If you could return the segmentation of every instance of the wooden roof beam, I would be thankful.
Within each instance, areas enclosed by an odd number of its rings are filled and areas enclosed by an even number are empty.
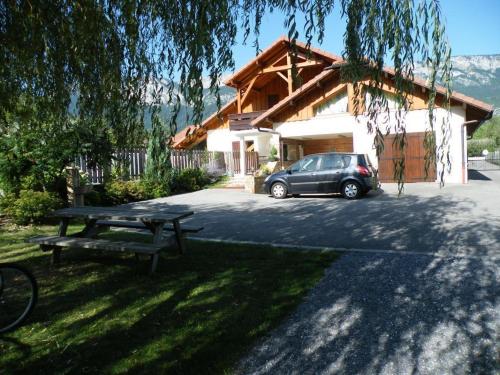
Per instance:
[[[240,105],[240,109],[239,113],[241,113],[241,107],[244,103],[252,89],[255,82],[258,76],[255,76],[251,81],[245,92],[244,96],[241,99]]]
[[[291,95],[293,91],[293,80],[292,73],[291,69],[287,69],[287,75],[288,91],[288,95]],[[291,63],[291,58],[290,54],[287,54],[287,66],[288,66],[292,67],[293,65]]]
[[[269,67],[269,68],[262,69],[260,73],[261,74],[271,73],[280,71],[291,70],[292,68],[292,64],[288,64],[286,65]],[[296,68],[301,68],[317,66],[321,66],[325,65],[321,62],[311,61],[307,61],[309,62],[306,62],[295,64]]]
[[[316,58],[314,55],[312,51],[310,51],[311,53],[310,55],[303,53],[299,51],[300,52],[297,52],[296,56],[301,58],[305,60],[305,61],[309,61],[324,62],[321,60]]]
[[[279,72],[276,72],[278,76],[282,78],[284,81],[288,83],[288,78],[282,73],[278,71]]]

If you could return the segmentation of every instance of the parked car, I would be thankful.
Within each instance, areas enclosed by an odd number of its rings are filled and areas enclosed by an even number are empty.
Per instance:
[[[277,199],[283,199],[289,195],[312,194],[324,194],[339,193],[348,199],[357,199],[372,189],[378,188],[379,183],[374,169],[367,155],[350,153],[322,153],[308,155],[288,168],[267,177],[264,183],[264,190]]]

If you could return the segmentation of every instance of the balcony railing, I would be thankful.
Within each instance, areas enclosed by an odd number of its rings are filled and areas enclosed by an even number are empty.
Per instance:
[[[230,114],[228,117],[230,130],[235,131],[252,129],[252,126],[250,124],[253,120],[266,111],[256,111],[254,112],[250,112],[238,114]]]

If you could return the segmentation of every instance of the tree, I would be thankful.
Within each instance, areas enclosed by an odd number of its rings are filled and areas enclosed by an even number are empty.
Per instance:
[[[307,21],[303,33],[309,45],[315,37],[320,43],[326,31],[325,19],[337,5],[347,22],[343,55],[348,63],[343,68],[343,74],[355,82],[369,75],[372,95],[384,104],[381,88],[383,66],[388,60],[395,70],[396,95],[402,112],[406,107],[406,99],[412,88],[408,78],[413,78],[413,61],[419,57],[430,64],[430,85],[429,116],[432,132],[434,125],[435,84],[441,71],[441,81],[448,84],[450,75],[450,51],[445,38],[438,0],[228,0],[212,1],[190,0],[60,0],[46,1],[8,0],[0,3],[0,129],[3,134],[12,126],[7,115],[16,112],[16,104],[22,95],[44,103],[42,114],[58,119],[59,124],[66,123],[71,114],[70,107],[74,102],[74,114],[82,123],[94,126],[96,131],[116,140],[116,145],[127,145],[129,132],[141,125],[144,106],[155,105],[162,97],[175,106],[168,123],[171,135],[175,133],[177,116],[181,100],[194,107],[193,122],[198,123],[201,119],[203,107],[203,75],[209,75],[211,91],[216,93],[219,106],[218,84],[222,74],[234,68],[232,51],[238,26],[244,29],[246,40],[253,32],[255,48],[259,51],[259,30],[263,14],[277,9],[285,13],[285,24],[292,44],[300,36],[296,24],[296,15],[302,13]],[[368,108],[371,114],[370,129],[376,133],[376,148],[381,151],[384,132],[379,126],[374,108]],[[398,116],[398,134],[396,141],[403,149],[407,141],[403,116]],[[404,159],[396,170],[401,183]],[[166,89],[158,88],[157,81],[166,82]],[[429,137],[426,143],[431,151],[433,140]],[[446,157],[441,153],[440,160],[445,164]],[[173,84],[178,79],[180,90]]]
[[[169,137],[165,129],[164,125],[161,121],[158,116],[153,116],[152,128],[149,139],[147,153],[146,178],[147,186],[153,196],[158,197],[170,194],[170,185],[172,174],[170,156],[170,151],[167,144]]]

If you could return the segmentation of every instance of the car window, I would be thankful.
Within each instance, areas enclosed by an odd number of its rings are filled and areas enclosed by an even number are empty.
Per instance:
[[[319,160],[319,156],[313,156],[311,157],[307,157],[302,159],[296,163],[292,165],[290,169],[291,169],[292,172],[312,172],[317,170],[318,160]]]
[[[306,158],[303,159],[303,163],[301,166],[301,167],[300,171],[307,172],[317,171],[317,168],[319,157],[317,156],[314,157]]]
[[[323,155],[322,157],[321,170],[343,169],[348,167],[350,163],[351,159],[351,157],[347,155],[336,155],[332,154],[330,155]]]

